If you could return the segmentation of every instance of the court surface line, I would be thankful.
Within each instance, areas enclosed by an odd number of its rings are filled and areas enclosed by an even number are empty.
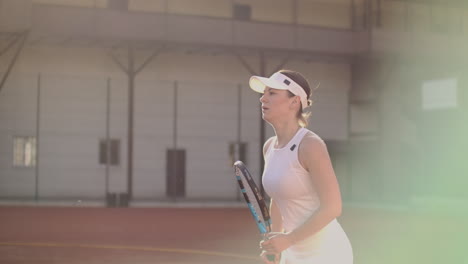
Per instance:
[[[226,257],[242,259],[254,260],[258,260],[260,258],[250,256],[235,254],[225,253],[214,251],[192,250],[188,249],[166,248],[147,247],[137,246],[130,246],[108,245],[101,245],[79,244],[74,244],[52,243],[34,243],[12,242],[0,242],[0,246],[24,246],[37,247],[74,248],[81,248],[104,249],[112,249],[131,250],[142,251],[163,252],[174,253],[191,254],[204,255]]]

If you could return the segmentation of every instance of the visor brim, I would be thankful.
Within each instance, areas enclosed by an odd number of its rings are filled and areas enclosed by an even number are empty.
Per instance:
[[[249,84],[250,88],[256,92],[260,93],[264,93],[265,88],[268,87],[276,89],[286,90],[282,84],[275,80],[273,80],[269,78],[257,76],[252,76],[249,81]]]

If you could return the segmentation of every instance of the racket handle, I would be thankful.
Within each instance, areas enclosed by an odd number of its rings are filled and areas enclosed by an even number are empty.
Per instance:
[[[267,259],[272,262],[276,261],[275,260],[275,255],[266,255]]]

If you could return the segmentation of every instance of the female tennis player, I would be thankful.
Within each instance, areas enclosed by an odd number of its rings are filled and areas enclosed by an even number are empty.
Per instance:
[[[341,214],[342,206],[339,187],[325,143],[319,136],[306,128],[308,113],[304,113],[304,109],[312,104],[310,100],[311,90],[307,80],[298,72],[287,70],[281,70],[268,78],[257,76],[251,76],[249,83],[251,88],[255,91],[263,94],[260,99],[262,106],[262,117],[273,127],[276,136],[272,137],[265,142],[264,147],[265,168],[263,173],[262,182],[265,190],[271,198],[270,211],[272,219],[272,232],[268,234],[269,239],[259,243],[262,249],[261,257],[265,263],[273,263],[266,258],[267,254],[274,254],[278,256],[274,263],[289,264],[353,264],[353,257],[352,248],[347,236],[336,219]]]

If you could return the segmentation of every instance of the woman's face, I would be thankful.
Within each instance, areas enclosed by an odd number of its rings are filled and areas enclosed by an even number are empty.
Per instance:
[[[288,118],[292,112],[294,116],[293,105],[293,101],[298,99],[294,97],[289,97],[287,90],[282,90],[266,87],[263,94],[260,99],[262,106],[262,116],[265,121],[270,122],[279,118]]]

